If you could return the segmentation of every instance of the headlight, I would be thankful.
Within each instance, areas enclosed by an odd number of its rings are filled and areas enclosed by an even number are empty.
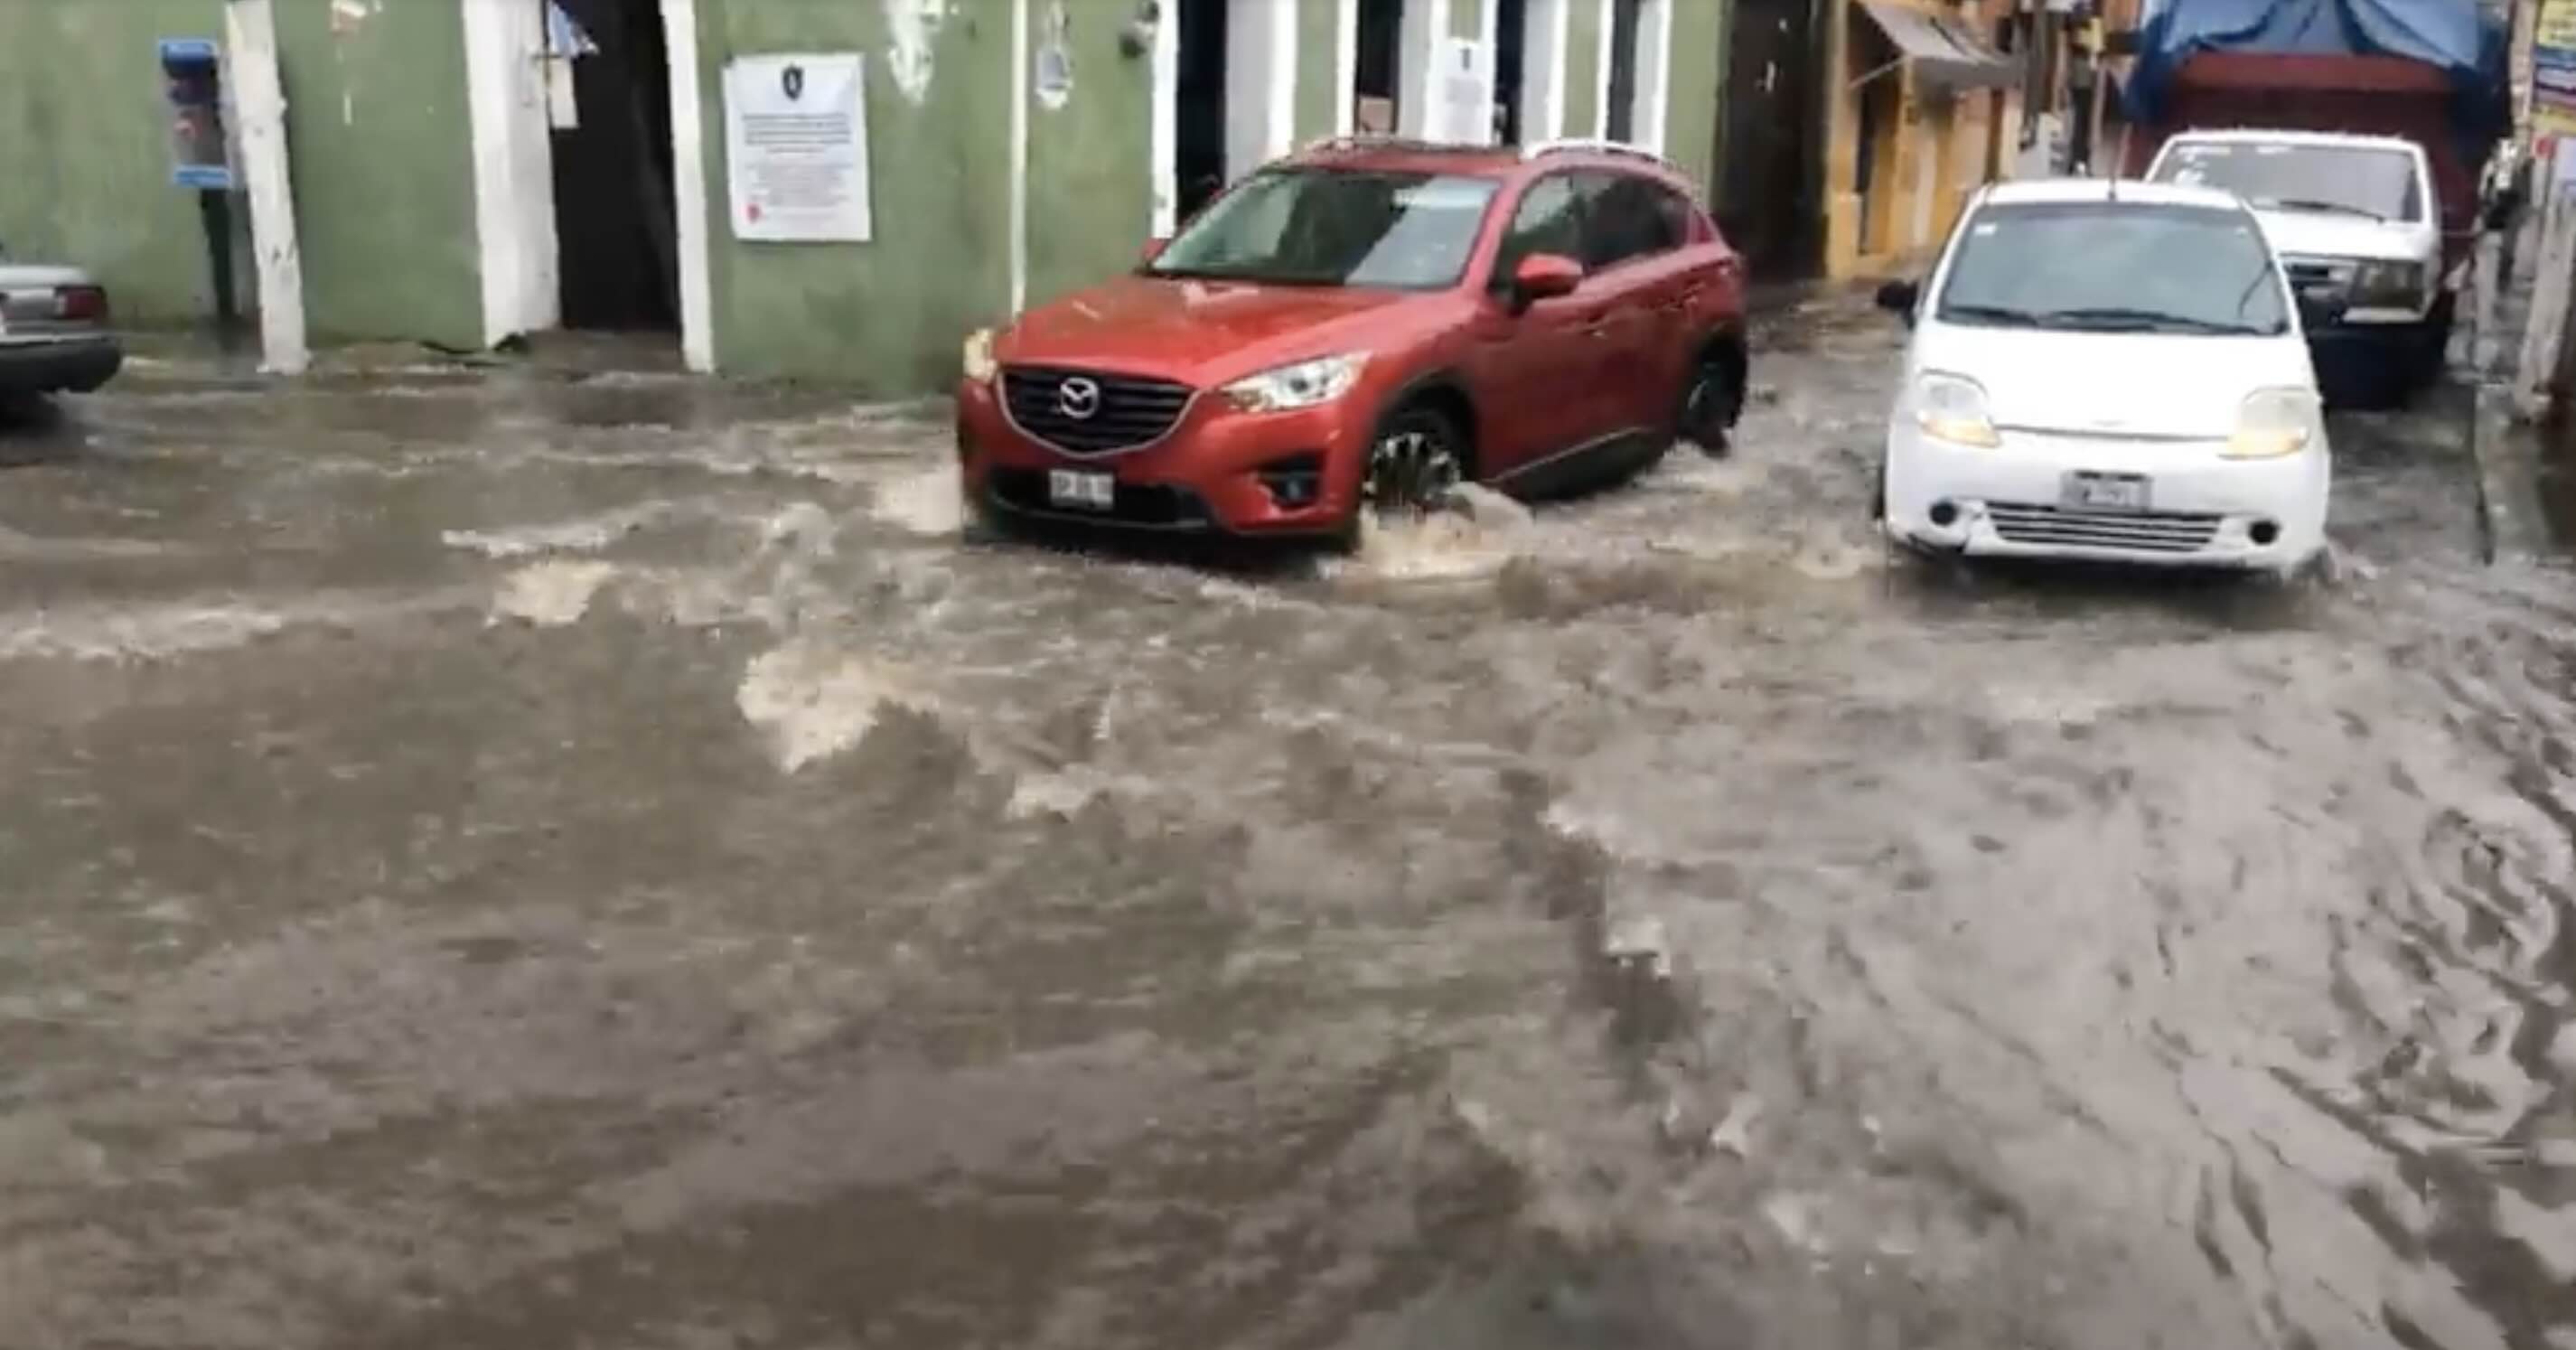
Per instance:
[[[2427,272],[2425,265],[2417,262],[2363,262],[2356,269],[2351,302],[2356,308],[2413,308],[2422,302]]]
[[[994,331],[987,328],[975,330],[964,341],[961,355],[963,372],[966,379],[975,383],[989,383],[997,373],[998,367],[994,354]]]
[[[2262,389],[2247,397],[2240,409],[2238,425],[2223,454],[2231,459],[2266,459],[2293,455],[2305,449],[2314,437],[2321,407],[2315,394],[2305,389]]]
[[[1367,353],[1349,353],[1297,363],[1261,372],[1224,386],[1222,392],[1237,408],[1249,412],[1278,412],[1312,407],[1335,400],[1351,390],[1367,359]]]
[[[1928,373],[1919,378],[1915,394],[1915,415],[1919,426],[1928,437],[1949,443],[1980,448],[1992,448],[2001,445],[2001,438],[1992,421],[1987,392],[1973,380],[1945,374]]]

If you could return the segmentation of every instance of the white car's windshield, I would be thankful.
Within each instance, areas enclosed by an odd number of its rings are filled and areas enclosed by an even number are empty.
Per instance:
[[[1936,317],[1945,324],[2081,331],[2153,331],[2214,334],[2279,335],[2288,331],[2288,304],[2276,266],[2253,218],[2238,209],[2108,202],[1998,204],[1980,209],[1965,225],[1939,298]]]
[[[2355,215],[2388,221],[2415,222],[2423,218],[2424,208],[2414,156],[2400,149],[2234,141],[2183,141],[2172,146],[2159,161],[2153,177],[2158,181],[2228,190],[2261,208]]]
[[[1434,290],[1457,284],[1464,271],[1497,184],[1475,177],[1372,171],[1290,169],[1263,173],[1228,193],[1180,233],[1145,270],[1149,275],[1240,280],[1285,284]]]

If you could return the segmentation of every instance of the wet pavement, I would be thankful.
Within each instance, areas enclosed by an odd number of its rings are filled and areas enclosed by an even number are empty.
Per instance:
[[[0,443],[0,1345],[166,1347],[2238,1347],[2576,1347],[2576,581],[2551,558],[2485,564],[2459,392],[2415,414],[2340,422],[2336,577],[2293,587],[1892,565],[1866,530],[1867,453],[1895,361],[1885,324],[1836,309],[1784,319],[1764,338],[1760,402],[1729,461],[1678,452],[1641,482],[1508,524],[1434,522],[1339,561],[1230,567],[962,540],[936,410],[852,409],[825,396],[636,376],[398,370],[273,391],[163,363]]]

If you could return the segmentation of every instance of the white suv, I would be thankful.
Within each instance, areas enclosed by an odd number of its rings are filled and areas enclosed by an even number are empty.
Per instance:
[[[2331,315],[2308,333],[2328,389],[2338,401],[2397,402],[2439,375],[2451,327],[2459,278],[2445,274],[2440,202],[2428,157],[2420,146],[2400,138],[2278,130],[2189,131],[2166,142],[2147,174],[2150,181],[2224,189],[2246,200],[2262,222],[2303,301]]]

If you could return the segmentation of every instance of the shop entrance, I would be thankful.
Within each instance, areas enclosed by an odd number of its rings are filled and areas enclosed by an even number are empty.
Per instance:
[[[570,109],[553,90],[552,170],[563,324],[569,328],[676,331],[679,312],[668,47],[659,0],[555,0],[549,19],[548,48],[558,56],[572,43]]]
[[[1818,115],[1814,78],[1814,0],[1736,0],[1730,65],[1719,137],[1723,172],[1718,214],[1726,236],[1744,255],[1754,275],[1765,280],[1806,276],[1820,264],[1816,225],[1821,213],[1813,195],[1812,131]]]

